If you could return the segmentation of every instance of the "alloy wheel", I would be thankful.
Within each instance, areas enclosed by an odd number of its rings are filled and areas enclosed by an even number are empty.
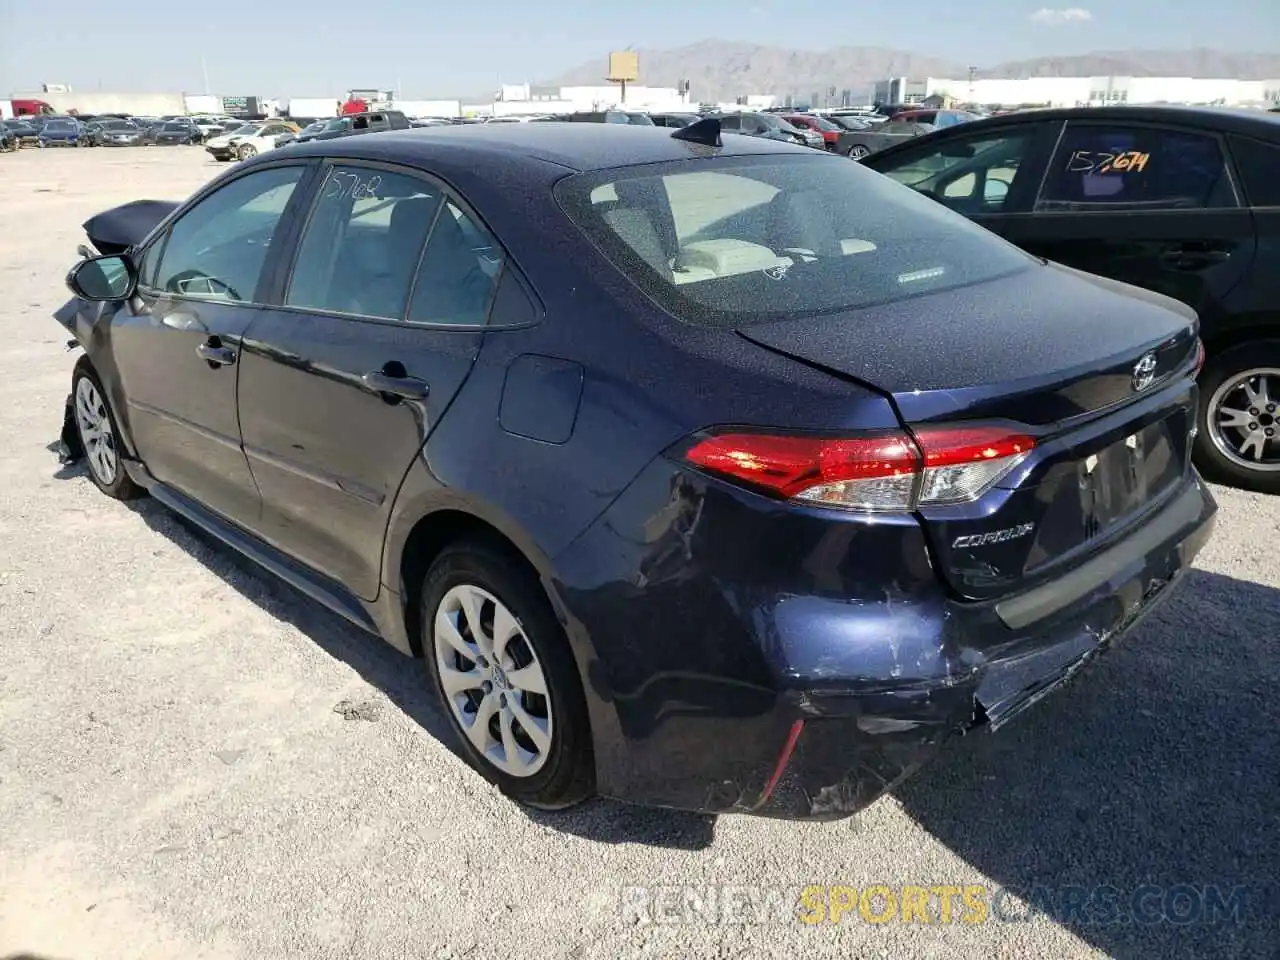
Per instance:
[[[545,764],[552,748],[553,712],[544,670],[519,621],[503,603],[485,589],[463,583],[447,591],[437,607],[433,627],[433,645],[440,682],[454,720],[477,751],[493,766],[512,777],[523,778],[536,774]]]
[[[75,413],[82,442],[90,469],[101,485],[110,486],[115,482],[119,468],[119,463],[110,418],[104,401],[94,383],[87,377],[80,377],[76,388]]]
[[[862,145],[855,145],[850,148],[848,155],[851,159],[860,159],[869,155],[870,152],[868,148]]]
[[[1262,367],[1242,371],[1222,382],[1208,402],[1207,416],[1210,439],[1221,454],[1236,465],[1254,471],[1280,471],[1280,368]]]

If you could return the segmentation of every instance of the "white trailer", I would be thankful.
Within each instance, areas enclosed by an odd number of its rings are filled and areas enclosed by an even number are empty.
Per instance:
[[[340,103],[339,98],[295,98],[288,101],[287,111],[290,117],[316,118],[317,119],[334,117],[338,116]]]
[[[13,119],[15,114],[11,102],[8,100],[0,100],[0,120],[4,120]]]

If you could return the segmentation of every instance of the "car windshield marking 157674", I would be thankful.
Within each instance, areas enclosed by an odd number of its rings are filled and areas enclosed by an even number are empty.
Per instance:
[[[102,492],[120,499],[146,494],[427,667],[423,677],[476,771],[517,801],[556,810],[598,794],[689,810],[825,819],[856,813],[968,730],[1005,725],[1172,594],[1211,532],[1217,507],[1190,462],[1201,353],[1196,313],[1171,299],[1032,258],[920,194],[833,153],[759,136],[721,137],[717,118],[676,127],[558,121],[459,125],[301,143],[249,156],[184,204],[130,204],[98,215],[85,228],[103,256],[82,260],[67,277],[74,296],[56,315],[84,348],[72,374],[64,439]]]

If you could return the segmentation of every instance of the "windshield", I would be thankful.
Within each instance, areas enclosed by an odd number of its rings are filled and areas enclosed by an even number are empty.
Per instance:
[[[165,123],[163,128],[165,131],[176,132],[189,130],[189,128],[186,124],[178,122],[168,122],[170,123]]]
[[[826,119],[822,118],[817,118],[814,122],[818,130],[825,132],[837,132],[841,129],[837,125]]]
[[[556,197],[568,216],[631,281],[678,319],[699,325],[726,326],[847,311],[982,282],[1029,268],[1036,261],[993,234],[937,203],[860,165],[820,155],[812,158],[751,157],[627,167],[570,176],[556,184]]]
[[[343,130],[351,126],[351,121],[346,118],[336,118],[328,121],[324,124],[323,130],[326,132],[331,132]]]
[[[72,121],[58,120],[50,121],[45,124],[45,130],[50,131],[67,131],[76,129],[76,124]]]
[[[120,120],[116,120],[103,123],[102,126],[104,130],[119,131],[131,131],[137,129],[131,122]]]
[[[233,136],[249,136],[255,134],[258,128],[256,125],[250,124],[245,124],[230,133]]]
[[[801,133],[801,131],[797,126],[782,118],[769,115],[765,115],[764,121],[766,125],[782,130],[789,133]]]

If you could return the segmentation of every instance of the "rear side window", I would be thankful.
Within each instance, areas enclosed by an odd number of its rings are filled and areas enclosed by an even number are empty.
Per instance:
[[[1258,207],[1280,207],[1280,147],[1250,138],[1233,136],[1228,141],[1249,204]]]
[[[484,228],[451,201],[446,201],[435,221],[414,287],[408,319],[412,323],[478,326],[485,325],[504,260],[501,250]]]
[[[856,164],[825,156],[784,158],[762,156],[709,162],[695,160],[617,169],[568,177],[557,184],[556,195],[566,212],[613,264],[666,310],[688,323],[721,326],[846,311],[977,283],[1029,268],[1035,261],[1011,245],[933,201]]]
[[[1035,208],[1039,211],[1132,211],[1231,207],[1237,204],[1218,139],[1210,136],[1167,129],[1069,123],[1051,161]]]
[[[441,192],[426,181],[405,174],[357,166],[337,165],[331,168],[320,189],[299,247],[285,300],[288,306],[386,319],[399,320],[405,317],[410,291],[424,245],[442,200]]]

